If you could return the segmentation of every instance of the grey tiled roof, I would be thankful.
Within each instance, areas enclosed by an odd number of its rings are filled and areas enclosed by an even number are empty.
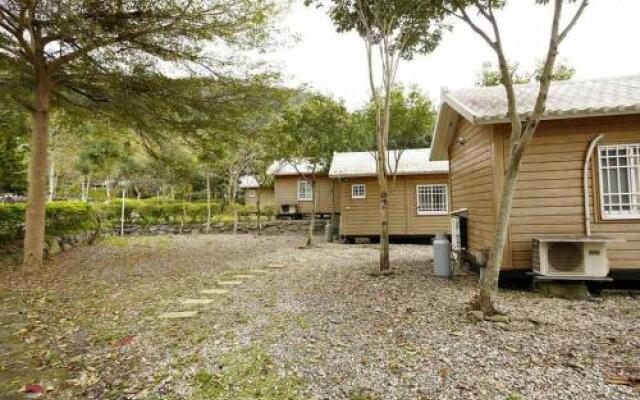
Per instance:
[[[397,150],[390,150],[388,156],[388,163],[391,167],[390,172],[395,172],[399,175],[430,174],[448,173],[449,166],[447,161],[429,161],[430,149],[426,148],[420,149],[411,149],[403,150],[399,154]],[[329,177],[334,178],[343,177],[376,176],[376,156],[377,152],[346,152],[344,153],[335,153],[331,165],[329,172]],[[396,168],[396,161],[399,158],[397,171]]]
[[[279,160],[272,163],[267,170],[267,174],[273,176],[288,176],[304,174],[309,174],[313,172],[313,164],[307,160],[298,160],[290,162],[285,160]],[[325,167],[323,165],[316,165],[316,173],[321,173]]]
[[[240,177],[240,181],[239,188],[244,189],[250,189],[259,188],[259,184],[255,176],[253,175],[244,175]]]
[[[553,82],[550,88],[543,119],[584,117],[636,113],[640,113],[640,75],[636,76],[618,77],[602,79]],[[502,86],[481,88],[472,88],[443,92],[442,101],[447,104],[469,121],[475,123],[494,123],[507,121],[507,102],[505,90]],[[523,118],[532,112],[538,91],[538,84],[515,85],[519,113]]]

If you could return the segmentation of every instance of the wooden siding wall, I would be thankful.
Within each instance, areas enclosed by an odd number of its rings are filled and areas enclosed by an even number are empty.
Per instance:
[[[493,166],[497,158],[502,158],[501,149],[494,144],[494,134],[492,126],[474,125],[465,120],[460,119],[456,133],[449,148],[450,172],[449,176],[450,184],[450,201],[452,210],[468,209],[468,251],[481,263],[486,261],[484,257],[491,245],[494,229],[495,203],[498,198],[494,192],[494,188],[499,178],[494,172]]]
[[[640,116],[623,116],[542,122],[524,156],[517,186],[511,223],[512,263],[513,268],[531,268],[532,239],[537,236],[547,235],[584,234],[583,165],[588,142],[596,135],[602,132],[605,136],[599,144],[640,143]],[[598,155],[596,149],[592,163],[589,184],[589,202],[592,218],[592,234],[625,239],[625,243],[610,244],[608,252],[611,269],[640,269],[640,220],[604,221],[601,216],[599,200],[599,178],[597,166]],[[510,130],[504,125],[498,128],[507,137]],[[504,140],[506,147],[510,141]]]
[[[275,194],[273,188],[261,188],[260,193],[261,207],[269,207],[275,205]],[[250,197],[246,194],[251,190],[257,191],[259,189],[245,189],[245,204],[249,206],[256,206],[257,200],[257,195],[253,197]]]
[[[390,178],[389,230],[391,235],[433,235],[438,232],[450,233],[450,219],[448,215],[426,216],[417,214],[416,184],[447,184],[448,180],[447,175],[423,175],[421,176],[397,176],[395,182]],[[347,236],[372,236],[379,235],[380,229],[380,211],[379,204],[380,194],[377,179],[372,177],[365,178],[352,178],[336,180],[340,184],[341,206],[340,211],[341,215],[340,234]],[[366,184],[366,199],[352,199],[351,194],[351,184]]]
[[[310,213],[313,209],[313,203],[310,201],[298,201],[297,196],[297,182],[303,178],[296,176],[275,176],[274,181],[275,201],[278,208],[282,205],[297,205],[299,212],[305,213]],[[317,213],[332,213],[339,209],[339,196],[337,190],[334,190],[334,183],[326,176],[318,176],[316,179],[316,189]]]

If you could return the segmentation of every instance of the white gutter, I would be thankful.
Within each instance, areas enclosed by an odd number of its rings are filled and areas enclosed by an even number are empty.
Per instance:
[[[592,156],[594,150],[599,141],[604,137],[604,134],[599,134],[591,140],[588,148],[586,152],[585,160],[583,170],[583,179],[584,201],[584,207],[585,223],[584,221],[585,235],[587,237],[591,236],[591,218],[589,204],[588,172],[589,166]]]

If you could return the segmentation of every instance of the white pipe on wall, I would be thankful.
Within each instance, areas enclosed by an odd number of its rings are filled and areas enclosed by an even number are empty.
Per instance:
[[[589,194],[588,177],[589,167],[594,150],[599,141],[604,137],[604,134],[599,134],[591,140],[587,149],[585,159],[583,171],[583,180],[584,202],[584,213],[585,219],[584,224],[585,232],[585,236],[591,236],[591,219],[589,203]]]

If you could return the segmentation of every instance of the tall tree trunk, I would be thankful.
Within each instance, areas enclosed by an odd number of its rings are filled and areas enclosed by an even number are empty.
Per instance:
[[[124,236],[125,213],[125,206],[126,200],[125,202],[126,196],[126,188],[122,188],[122,194],[121,213],[121,223],[120,236]]]
[[[313,242],[314,229],[315,225],[317,207],[316,196],[316,189],[315,187],[316,183],[315,176],[311,179],[312,193],[312,208],[310,224],[309,230],[309,234],[306,245],[311,246]],[[315,164],[314,166],[314,172],[315,170]]]
[[[498,206],[499,212],[495,227],[495,232],[488,261],[485,269],[478,299],[478,305],[483,312],[490,315],[495,313],[495,308],[493,304],[493,295],[497,292],[499,280],[499,273],[501,268],[505,248],[516,185],[519,172],[524,151],[524,146],[520,145],[514,145],[511,150],[506,170],[500,198],[500,203]]]
[[[259,185],[257,190],[256,199],[256,206],[257,222],[258,232],[260,235],[262,231],[261,218],[261,185]]]
[[[385,94],[382,113],[379,117],[378,157],[377,168],[378,182],[380,189],[380,213],[381,221],[380,246],[380,272],[383,274],[390,272],[389,237],[389,194],[387,172],[387,159],[388,131],[390,116],[390,91],[391,89],[390,84],[385,87]]]
[[[40,72],[37,81],[35,106],[32,113],[33,125],[31,143],[31,150],[28,179],[28,198],[25,219],[25,229],[23,263],[24,267],[29,269],[40,268],[43,264],[43,258],[45,227],[46,187],[48,140],[50,98],[52,90],[52,83],[45,72]]]
[[[110,204],[111,198],[110,181],[111,180],[107,179],[104,181],[106,196],[106,202]]]
[[[55,154],[56,153],[52,152],[51,157],[48,176],[49,184],[49,194],[48,199],[49,201],[53,201],[55,199],[57,182],[56,183],[55,166]]]
[[[208,234],[210,232],[211,220],[211,191],[210,172],[208,164],[206,167],[206,180],[207,202],[207,215],[206,226],[205,230]]]

